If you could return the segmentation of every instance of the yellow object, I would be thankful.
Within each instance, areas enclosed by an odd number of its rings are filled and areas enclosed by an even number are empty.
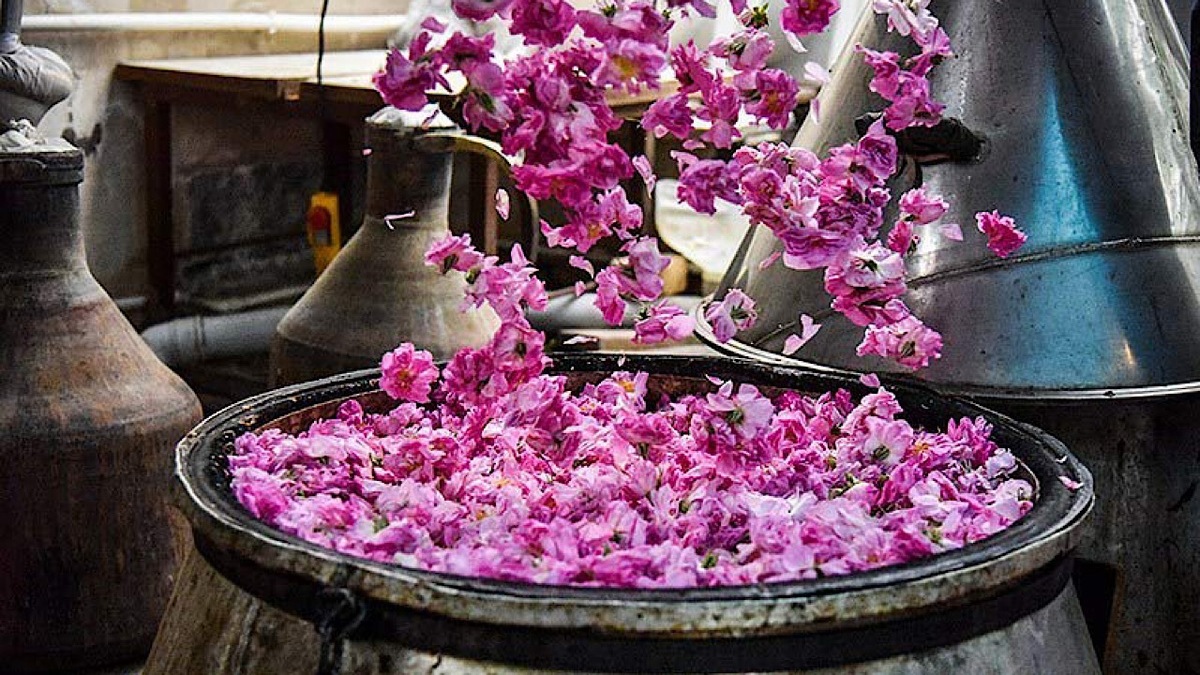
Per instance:
[[[315,267],[318,275],[322,273],[341,249],[342,242],[341,237],[338,194],[329,192],[317,192],[311,197],[306,219],[307,238],[314,252]]]

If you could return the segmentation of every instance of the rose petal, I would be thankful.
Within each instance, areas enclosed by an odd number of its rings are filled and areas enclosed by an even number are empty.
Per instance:
[[[497,214],[504,220],[508,220],[510,213],[510,208],[511,204],[509,194],[503,187],[496,190],[495,199],[495,206]]]
[[[957,223],[946,223],[939,226],[938,231],[941,236],[954,241],[962,241],[963,239],[961,228]]]

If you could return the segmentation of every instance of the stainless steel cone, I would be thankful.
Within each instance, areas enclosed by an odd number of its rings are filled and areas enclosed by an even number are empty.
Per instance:
[[[983,142],[982,150],[968,160],[926,165],[895,180],[896,195],[920,182],[953,203],[945,221],[961,224],[967,240],[958,243],[927,235],[910,261],[909,307],[946,338],[942,359],[915,375],[943,392],[965,394],[1059,436],[1088,466],[1095,478],[1097,501],[1076,566],[1075,583],[1105,672],[1200,672],[1200,387],[1200,179],[1189,147],[1187,69],[1183,43],[1161,0],[935,0],[931,5],[960,53],[931,75],[935,97]],[[885,361],[854,356],[863,331],[831,311],[820,273],[791,271],[779,263],[761,271],[758,265],[776,249],[769,231],[748,234],[718,291],[740,286],[760,305],[759,323],[719,349],[762,360],[864,371],[900,370]],[[818,152],[856,138],[855,119],[884,105],[866,89],[871,74],[856,53],[846,52],[835,69],[834,82],[821,93],[822,118],[807,120],[796,142]],[[995,208],[1014,217],[1030,238],[1023,249],[1005,261],[991,255],[975,228],[974,213]],[[904,51],[906,39],[887,34],[882,20],[867,12],[850,44]],[[814,315],[824,328],[791,359],[779,354],[800,313]]]
[[[922,166],[894,187],[897,195],[918,181],[953,204],[944,221],[960,223],[967,238],[961,243],[927,235],[909,262],[911,290],[905,300],[918,316],[945,335],[944,356],[919,376],[950,389],[981,393],[1081,392],[1190,383],[1200,378],[1200,248],[1200,182],[1187,138],[1187,67],[1183,43],[1161,0],[958,0],[932,3],[959,54],[931,75],[935,98],[985,143],[975,159]],[[820,272],[797,272],[778,264],[761,271],[758,265],[778,246],[769,231],[755,227],[743,243],[717,294],[739,286],[759,303],[760,321],[723,348],[737,354],[776,360],[801,311],[813,315],[824,327],[794,358],[804,361],[858,370],[901,370],[880,359],[856,357],[854,351],[863,331],[830,310]],[[872,73],[849,48],[835,67],[833,83],[821,94],[822,117],[806,121],[795,143],[819,152],[856,138],[855,119],[885,105],[866,88]],[[1013,216],[1030,237],[1024,248],[1006,261],[992,257],[974,223],[974,213],[994,208]],[[884,21],[867,11],[851,41],[877,49],[911,51],[908,38],[886,33]]]

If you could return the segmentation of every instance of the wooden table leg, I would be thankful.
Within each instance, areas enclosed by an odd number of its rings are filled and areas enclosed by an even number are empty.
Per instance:
[[[349,222],[352,216],[352,194],[351,163],[353,158],[352,135],[350,127],[343,123],[332,120],[323,120],[322,125],[321,143],[323,156],[324,189],[336,193],[339,200],[339,215],[343,236],[349,231]]]
[[[171,105],[144,92],[144,144],[145,196],[147,227],[147,263],[151,293],[150,314],[155,321],[172,317],[175,312],[176,258],[172,211]]]

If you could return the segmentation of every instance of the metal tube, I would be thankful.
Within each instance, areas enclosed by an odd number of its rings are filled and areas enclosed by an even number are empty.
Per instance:
[[[1197,48],[1200,42],[1200,3],[1194,3],[1191,14],[1189,51],[1190,51],[1190,87],[1189,105],[1190,127],[1190,141],[1193,153],[1200,165],[1200,99],[1200,87],[1198,81],[1200,77],[1200,52]]]
[[[0,54],[7,54],[15,52],[20,45],[20,34],[23,9],[23,0],[0,0]]]

